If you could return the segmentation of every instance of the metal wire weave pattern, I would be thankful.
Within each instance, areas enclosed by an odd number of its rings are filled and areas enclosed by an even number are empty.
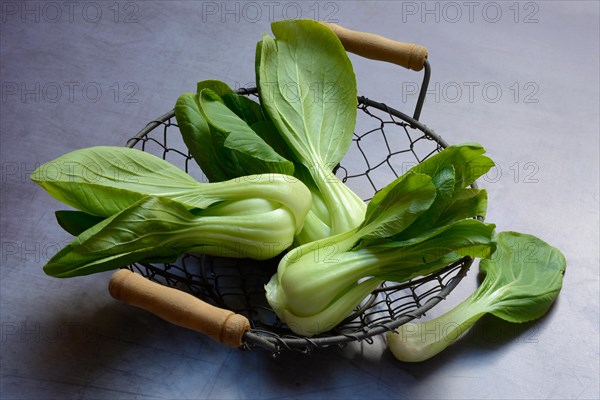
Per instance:
[[[246,348],[263,347],[277,354],[284,350],[293,350],[307,353],[317,348],[343,344],[357,340],[371,341],[373,336],[388,331],[422,315],[446,297],[468,271],[473,260],[465,259],[449,266],[439,273],[402,283],[387,282],[375,291],[342,323],[324,334],[309,339],[293,334],[269,307],[264,295],[264,285],[276,271],[278,259],[266,261],[238,260],[188,254],[173,264],[133,264],[128,268],[160,283],[186,291],[216,306],[232,310],[247,317],[252,322],[252,330],[245,335]],[[411,167],[443,149],[447,144],[426,126],[398,111],[359,96],[359,113],[352,145],[345,159],[335,170],[336,175],[367,202],[375,193]],[[128,146],[151,152],[179,166],[200,181],[207,181],[184,146],[172,111],[152,122],[134,138],[128,140]],[[253,90],[245,90],[243,94],[254,94]]]

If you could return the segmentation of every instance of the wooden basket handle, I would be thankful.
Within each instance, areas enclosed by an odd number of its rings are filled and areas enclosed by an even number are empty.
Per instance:
[[[112,297],[123,302],[146,310],[176,325],[197,331],[231,347],[240,347],[243,343],[243,336],[245,332],[250,330],[250,324],[247,318],[228,310],[218,308],[204,302],[198,298],[174,288],[167,287],[149,280],[141,275],[125,269],[121,269],[114,273],[109,282],[108,290]]]
[[[414,44],[395,41],[375,34],[351,30],[336,24],[322,21],[320,22],[330,28],[338,37],[347,51],[366,58],[393,63],[415,71],[420,71],[424,66],[425,61],[428,55],[428,51],[426,47]]]

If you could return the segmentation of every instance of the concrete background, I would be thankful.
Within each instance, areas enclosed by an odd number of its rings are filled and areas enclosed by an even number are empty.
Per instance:
[[[535,399],[599,399],[599,189],[599,3],[595,1],[461,2],[355,1],[305,2],[98,1],[80,2],[2,1],[0,37],[1,226],[0,311],[1,336],[0,395],[2,399],[288,398]],[[237,88],[254,82],[254,46],[271,21],[297,17],[325,19],[351,28],[428,46],[433,73],[431,87],[421,119],[449,142],[479,141],[497,163],[497,176],[488,176],[483,183],[490,195],[489,219],[501,229],[533,233],[562,250],[569,263],[561,296],[547,316],[533,324],[510,325],[485,317],[477,330],[431,361],[411,366],[395,360],[382,341],[315,353],[310,356],[286,355],[274,360],[266,352],[230,350],[197,334],[170,325],[149,314],[112,301],[105,288],[110,273],[62,281],[43,275],[42,266],[70,238],[54,222],[53,212],[60,205],[27,178],[36,166],[74,149],[95,145],[121,145],[145,124],[172,108],[179,93],[194,90],[196,80],[220,79]],[[352,57],[361,94],[410,112],[417,97],[412,91],[422,76],[390,65]],[[477,285],[476,273],[471,272],[447,301],[451,304],[468,295]]]

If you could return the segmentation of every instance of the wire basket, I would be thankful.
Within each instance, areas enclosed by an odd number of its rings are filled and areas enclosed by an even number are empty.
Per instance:
[[[273,312],[266,301],[264,286],[276,271],[279,258],[263,261],[232,259],[190,254],[186,254],[174,264],[158,264],[136,263],[127,268],[155,282],[187,292],[219,308],[231,310],[248,318],[252,328],[243,335],[243,347],[247,349],[258,347],[266,349],[275,355],[290,350],[309,353],[314,349],[336,345],[340,346],[353,341],[372,342],[374,336],[384,333],[423,315],[447,296],[466,274],[472,263],[468,257],[449,265],[440,272],[406,282],[386,282],[377,289],[344,321],[326,333],[310,338],[295,335]],[[419,121],[431,72],[430,63],[425,59],[423,80],[419,97],[412,117],[388,106],[363,97],[358,97],[357,127],[350,150],[344,161],[334,169],[335,174],[366,201],[391,181],[390,177],[400,176],[411,167],[447,147],[447,142]],[[150,123],[128,142],[126,146],[152,152],[177,165],[200,180],[206,180],[183,143],[172,111]],[[258,97],[256,88],[238,90],[239,94]]]

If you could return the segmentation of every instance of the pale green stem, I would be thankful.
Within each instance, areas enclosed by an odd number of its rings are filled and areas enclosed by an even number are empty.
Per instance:
[[[417,362],[426,360],[440,353],[467,332],[474,324],[480,318],[488,311],[488,303],[477,299],[472,295],[448,312],[434,319],[423,322],[410,322],[401,326],[396,330],[387,334],[388,345],[395,357],[401,361],[410,362]]]
[[[366,210],[366,203],[361,199],[347,186],[342,182],[325,166],[317,164],[310,168],[311,174],[329,210],[331,218],[331,226],[333,235],[345,232],[355,228],[363,222]]]

